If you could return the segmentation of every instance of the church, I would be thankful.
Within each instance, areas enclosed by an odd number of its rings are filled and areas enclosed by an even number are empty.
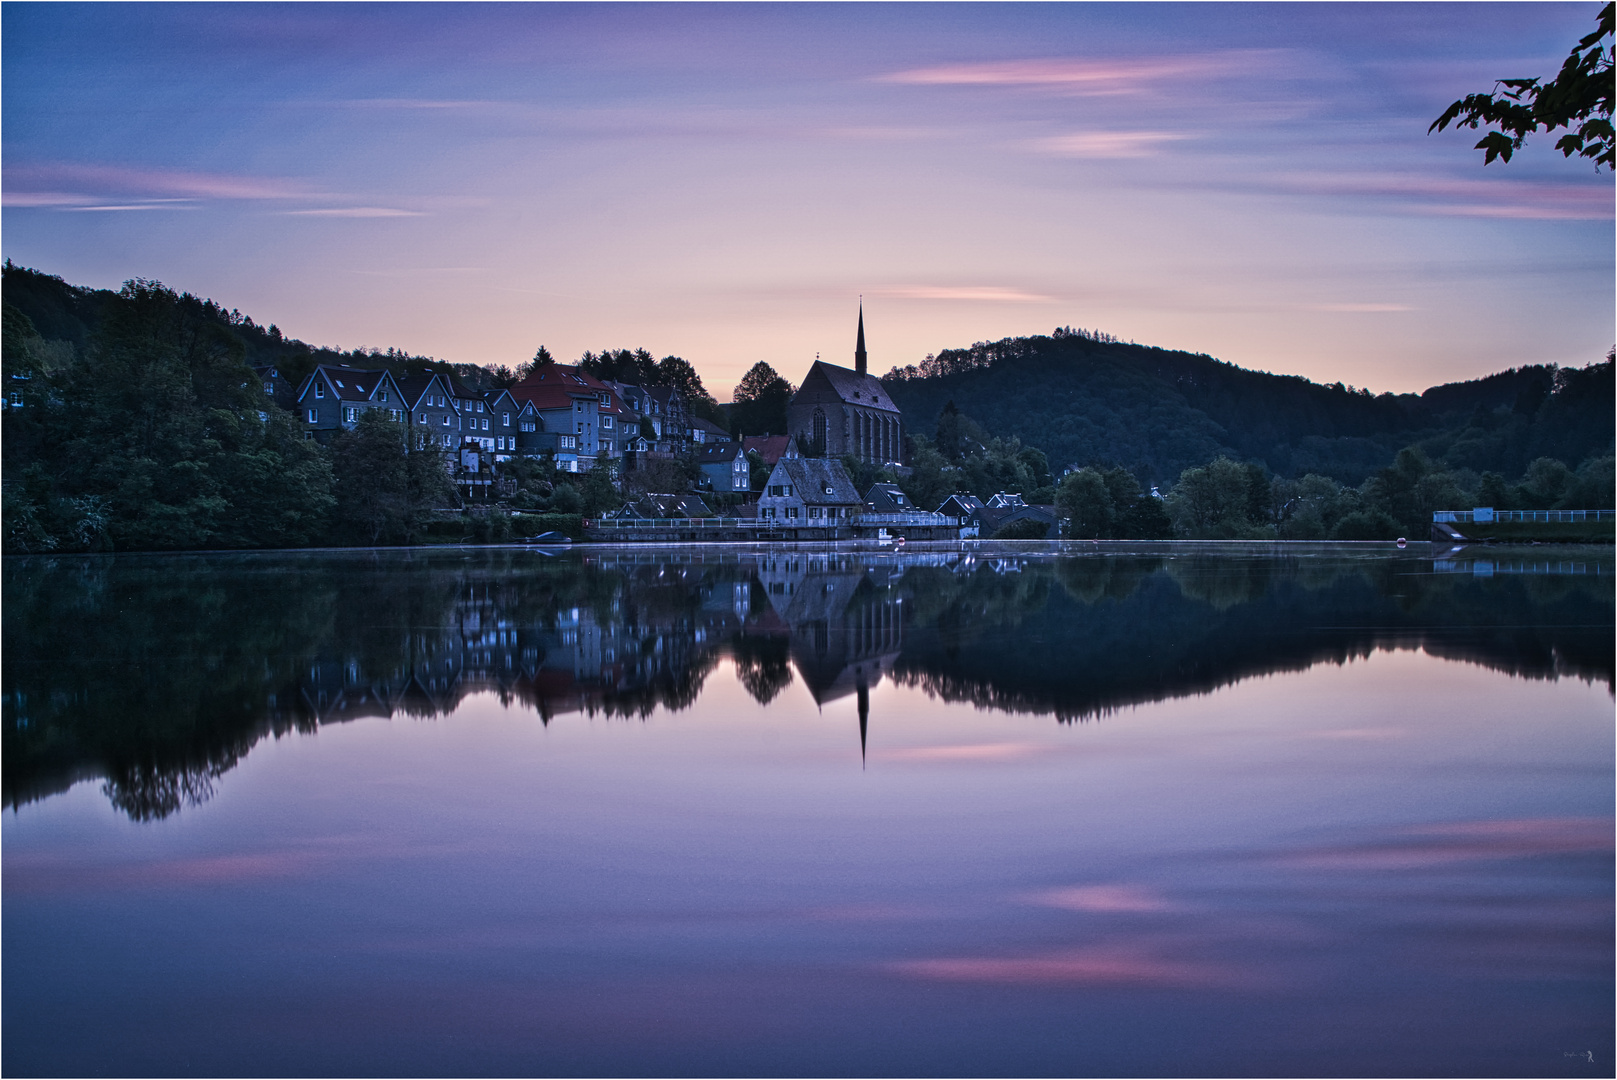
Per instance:
[[[901,414],[878,379],[868,373],[861,303],[853,370],[816,360],[787,408],[788,430],[807,454],[837,458],[848,455],[879,465],[902,463],[904,442]]]

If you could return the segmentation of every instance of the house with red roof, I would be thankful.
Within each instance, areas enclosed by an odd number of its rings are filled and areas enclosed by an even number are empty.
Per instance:
[[[546,432],[571,434],[576,440],[576,469],[586,470],[599,461],[614,461],[620,457],[625,437],[635,433],[623,431],[623,420],[628,414],[611,387],[573,365],[552,364],[539,365],[524,379],[509,390],[510,398],[525,406],[532,406],[531,414]]]

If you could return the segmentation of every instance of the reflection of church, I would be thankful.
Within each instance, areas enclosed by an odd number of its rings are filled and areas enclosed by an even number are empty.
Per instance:
[[[891,670],[903,645],[903,603],[883,585],[874,584],[867,566],[846,556],[784,553],[759,558],[758,577],[776,614],[790,629],[790,657],[816,703],[821,705],[853,694],[857,696],[862,750],[865,744],[868,725],[869,691]]]

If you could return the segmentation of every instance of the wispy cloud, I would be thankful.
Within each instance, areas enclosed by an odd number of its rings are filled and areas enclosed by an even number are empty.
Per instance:
[[[1031,303],[1053,302],[1053,297],[1008,287],[992,286],[938,286],[910,285],[873,289],[870,295],[899,299],[920,300]]]
[[[347,207],[325,208],[285,211],[286,215],[337,218],[393,218],[426,216],[421,212],[394,208],[365,206],[367,207]]]
[[[1158,153],[1163,144],[1186,139],[1191,136],[1178,133],[1158,131],[1093,131],[1074,133],[1037,140],[1033,145],[1038,152],[1067,157],[1113,159],[1150,157]]]
[[[6,167],[6,188],[18,189],[14,197],[73,198],[96,197],[88,201],[102,201],[110,197],[129,202],[140,196],[240,200],[272,200],[306,198],[317,195],[305,186],[287,179],[100,165],[60,163],[28,163]]]
[[[1381,199],[1398,210],[1442,215],[1539,220],[1608,220],[1614,217],[1613,194],[1611,184],[1538,182],[1497,176],[1467,178],[1398,173],[1351,172],[1282,174],[1268,182],[1290,192],[1336,196],[1358,196]]]
[[[1264,58],[1279,56],[1277,51],[1247,50],[1216,53],[1130,59],[1046,58],[951,64],[905,70],[881,77],[883,81],[910,85],[1032,87],[1089,95],[1138,93],[1158,83],[1194,77],[1216,76],[1258,68]]]
[[[1033,894],[1027,898],[1033,904],[1065,910],[1104,913],[1130,913],[1170,911],[1175,907],[1154,890],[1141,886],[1120,884],[1057,888]]]
[[[1300,306],[1300,310],[1333,313],[1392,313],[1413,311],[1418,309],[1406,304],[1396,303],[1320,303]],[[1327,733],[1319,737],[1339,738],[1368,737],[1362,733],[1370,729],[1355,729],[1361,733],[1354,736],[1344,732]],[[1383,731],[1391,729],[1376,729]]]
[[[1228,965],[1168,957],[1129,947],[1078,948],[1034,955],[943,958],[906,961],[889,965],[889,969],[912,977],[951,982],[1203,987],[1239,985],[1251,981],[1249,974]]]

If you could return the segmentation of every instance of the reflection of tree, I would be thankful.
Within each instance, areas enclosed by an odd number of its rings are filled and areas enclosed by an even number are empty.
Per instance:
[[[745,689],[758,703],[766,705],[793,682],[793,676],[789,663],[789,639],[783,637],[738,635],[731,643],[739,680]]]
[[[1414,559],[1084,557],[1060,560],[790,554],[751,558],[643,553],[550,560],[531,552],[417,550],[316,554],[7,560],[3,567],[4,800],[14,806],[99,775],[113,804],[136,821],[158,819],[209,797],[216,781],[265,736],[368,716],[444,716],[472,693],[491,693],[544,719],[570,712],[638,718],[693,705],[719,659],[730,654],[746,692],[768,705],[799,677],[817,701],[830,701],[890,676],[952,701],[1076,720],[1135,703],[1206,692],[1239,679],[1365,655],[1376,648],[1411,647],[1533,678],[1570,676],[1613,683],[1612,594],[1606,576],[1514,576],[1486,580]]]

